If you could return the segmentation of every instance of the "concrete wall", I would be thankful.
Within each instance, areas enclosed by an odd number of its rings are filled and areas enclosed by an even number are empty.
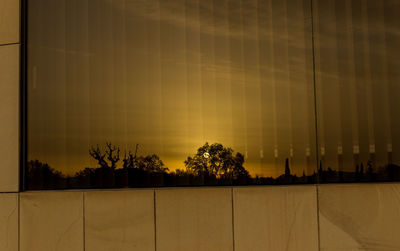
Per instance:
[[[20,5],[18,0],[1,0],[0,3],[0,129],[0,198],[0,251],[17,251],[19,241],[18,237],[19,203],[18,185],[19,177],[19,158],[18,154],[19,138],[19,65],[19,46],[20,40],[19,35]]]
[[[19,0],[0,0],[0,119],[1,123],[0,140],[0,251],[80,251],[167,250],[244,250],[307,250],[400,250],[400,184],[322,185],[258,187],[210,188],[135,189],[111,191],[50,191],[18,193],[18,127],[19,71]]]
[[[0,251],[47,251],[64,250],[68,251],[149,250],[274,250],[309,250],[400,250],[400,184],[379,184],[353,185],[344,185],[254,187],[232,188],[139,189],[96,191],[52,191],[13,193],[0,193]]]
[[[18,191],[18,144],[18,140],[19,96],[19,7],[19,0],[1,0],[0,3],[0,121],[1,125],[0,142],[0,157],[1,161],[0,168],[0,191],[13,192]]]

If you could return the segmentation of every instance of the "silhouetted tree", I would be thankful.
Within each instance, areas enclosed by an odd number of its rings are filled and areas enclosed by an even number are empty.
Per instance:
[[[43,163],[38,160],[32,160],[27,163],[28,182],[28,189],[50,189],[58,186],[62,188],[65,186],[65,182],[63,182],[66,178],[60,171],[56,170],[48,165],[47,163]]]
[[[93,174],[94,174],[96,169],[87,167],[84,169],[79,171],[74,175],[77,177],[89,177]]]
[[[114,170],[115,170],[117,164],[120,159],[120,151],[119,147],[113,146],[110,142],[106,142],[106,149],[104,153],[103,154],[98,145],[96,147],[92,147],[89,151],[90,156],[94,158],[98,163],[101,168],[108,168]]]
[[[204,145],[197,149],[197,153],[193,156],[189,156],[184,162],[185,165],[188,171],[196,174],[197,175],[204,175],[211,176],[213,175],[218,178],[236,178],[240,176],[249,176],[248,172],[243,166],[244,160],[244,156],[240,153],[236,153],[235,157],[233,154],[234,151],[230,148],[224,147],[221,143],[216,143],[209,145],[207,141]]]
[[[131,168],[135,168],[137,166],[136,163],[137,158],[138,144],[136,144],[135,153],[134,155],[133,155],[130,150],[127,155],[126,152],[123,161],[123,169]]]
[[[28,171],[29,173],[33,173],[38,172],[50,175],[58,176],[62,177],[63,176],[61,172],[56,170],[48,165],[47,163],[43,163],[38,160],[33,160],[28,162]]]
[[[238,152],[234,158],[235,167],[231,170],[229,168],[225,168],[227,176],[230,176],[234,178],[241,177],[249,177],[249,173],[248,172],[243,166],[245,160],[244,159],[244,155]],[[231,173],[232,175],[229,174]]]
[[[164,164],[162,160],[160,159],[158,155],[154,154],[152,155],[148,155],[144,157],[140,156],[137,160],[137,167],[140,169],[151,173],[152,172],[165,172],[169,170]]]

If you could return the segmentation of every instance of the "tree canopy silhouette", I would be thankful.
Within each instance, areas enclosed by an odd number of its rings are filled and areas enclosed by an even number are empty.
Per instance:
[[[37,160],[28,161],[26,167],[27,189],[79,188],[102,188],[125,187],[145,187],[207,185],[242,185],[279,184],[316,183],[318,179],[322,182],[353,182],[386,181],[400,181],[400,166],[392,163],[377,167],[373,160],[368,160],[365,166],[363,162],[355,164],[353,171],[334,170],[331,166],[324,167],[321,160],[317,171],[307,175],[303,169],[302,177],[292,172],[289,158],[285,159],[281,175],[276,177],[252,177],[243,165],[245,161],[243,154],[236,151],[219,143],[210,144],[206,142],[203,146],[199,147],[194,155],[190,156],[184,161],[185,169],[177,169],[171,172],[157,154],[138,155],[138,144],[133,152],[126,148],[124,156],[120,156],[120,147],[107,142],[104,146],[92,146],[89,150],[89,154],[97,163],[96,167],[86,167],[72,175],[63,173],[44,162]]]
[[[59,171],[51,167],[46,163],[41,162],[38,160],[32,160],[27,163],[28,180],[27,181],[30,189],[51,189],[55,187],[65,187],[65,182],[66,176]]]
[[[167,172],[169,169],[165,165],[158,155],[154,154],[149,155],[145,156],[137,156],[138,146],[137,143],[134,155],[130,150],[127,154],[126,152],[122,160],[122,168],[127,169],[136,168],[150,173],[153,172]],[[107,141],[105,151],[103,152],[98,145],[96,147],[92,147],[89,151],[90,156],[97,161],[100,168],[107,169],[115,170],[120,160],[120,148],[111,144]],[[89,168],[84,170],[83,170],[82,174],[89,173],[93,171]]]
[[[146,157],[140,156],[137,160],[137,166],[138,168],[148,172],[165,172],[169,170],[164,164],[162,160],[160,159],[158,155],[154,154],[153,155],[149,155],[145,156]]]
[[[241,176],[245,176],[248,177],[249,175],[248,171],[243,167],[244,160],[244,156],[238,152],[234,155],[234,151],[228,147],[224,147],[221,143],[216,143],[209,145],[207,141],[204,145],[198,148],[197,153],[193,156],[189,156],[184,162],[188,172],[191,172],[197,175],[214,175],[218,178],[237,178]]]
[[[120,151],[119,147],[113,146],[110,142],[106,142],[106,149],[104,153],[103,154],[98,145],[96,147],[92,147],[89,151],[90,156],[94,158],[98,163],[101,168],[106,168],[114,170],[116,169],[118,161],[120,160]]]

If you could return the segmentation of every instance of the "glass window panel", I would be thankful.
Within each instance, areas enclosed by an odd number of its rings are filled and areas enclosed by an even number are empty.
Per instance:
[[[315,135],[312,34],[310,1],[305,0],[112,0],[36,0],[29,2],[28,33],[28,155],[27,189],[214,185],[312,183],[316,181]],[[386,73],[397,74],[386,56]],[[331,107],[333,118],[341,118],[335,107]],[[380,141],[376,141],[377,162],[381,150]],[[385,47],[395,46],[385,43]]]
[[[321,182],[387,181],[400,179],[400,121],[397,110],[400,104],[400,75],[399,68],[400,64],[399,43],[400,21],[399,17],[400,5],[398,1],[392,0],[378,1],[370,0],[366,1],[356,0],[316,0],[314,7],[317,103],[318,113],[318,138],[320,150],[319,166]]]

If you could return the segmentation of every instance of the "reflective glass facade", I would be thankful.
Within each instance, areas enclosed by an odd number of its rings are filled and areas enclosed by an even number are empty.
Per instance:
[[[28,153],[25,173],[26,189],[231,185],[295,184],[299,183],[388,181],[400,179],[400,120],[396,114],[400,96],[399,52],[400,36],[399,3],[395,1],[267,0],[35,0],[28,3]]]

